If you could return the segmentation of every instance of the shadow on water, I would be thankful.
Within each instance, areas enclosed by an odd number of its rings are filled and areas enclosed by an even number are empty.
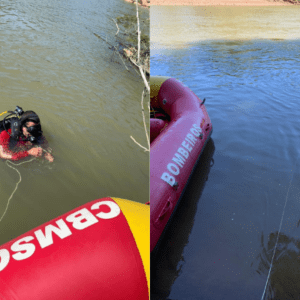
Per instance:
[[[210,139],[207,144],[195,169],[192,175],[175,213],[170,221],[167,225],[164,236],[160,242],[159,247],[156,253],[151,254],[151,300],[160,300],[165,299],[169,296],[171,287],[173,283],[179,275],[184,262],[183,252],[185,247],[188,243],[189,236],[192,230],[194,222],[194,218],[197,210],[198,202],[199,202],[207,180],[211,168],[213,164],[213,157],[215,150],[214,140]]]
[[[264,245],[264,234],[261,235],[261,252],[257,257],[257,261],[256,272],[261,275],[268,275],[270,268],[271,268],[270,276],[266,288],[266,293],[263,299],[266,300],[300,299],[300,287],[299,283],[300,267],[300,239],[297,239],[284,233],[278,233],[278,231],[269,233],[267,245]],[[273,263],[271,264],[273,257]]]

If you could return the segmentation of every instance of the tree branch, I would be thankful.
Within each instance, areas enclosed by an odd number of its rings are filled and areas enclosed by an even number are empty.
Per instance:
[[[137,25],[138,41],[138,57],[137,62],[139,65],[140,61],[140,32],[141,34],[140,30],[139,21],[138,6],[138,0],[136,0],[136,9],[137,21]]]
[[[117,27],[117,31],[115,35],[116,36],[117,36],[119,32],[119,28],[117,23],[112,17],[112,19],[116,25]]]
[[[146,148],[140,144],[131,136],[129,137],[138,145],[142,148],[143,148],[145,152],[150,150]]]
[[[150,142],[148,133],[145,119],[144,106],[143,99],[144,101],[144,91],[143,89],[142,98],[141,104],[142,108],[143,122],[146,135],[148,145],[148,149],[150,149]]]

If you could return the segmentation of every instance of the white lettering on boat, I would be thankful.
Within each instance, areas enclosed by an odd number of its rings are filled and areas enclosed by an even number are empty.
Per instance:
[[[102,202],[98,202],[92,205],[91,210],[100,209],[98,208],[102,205],[106,205],[109,206],[110,210],[111,211],[107,213],[101,212],[95,215],[98,217],[102,219],[110,219],[114,218],[120,214],[120,210],[119,206],[115,203],[111,201],[100,201]]]
[[[61,240],[73,234],[68,226],[67,222],[71,224],[74,229],[82,230],[99,222],[97,218],[105,220],[115,218],[119,215],[121,211],[118,205],[112,201],[106,200],[104,201],[100,201],[93,204],[90,209],[92,211],[99,210],[101,206],[105,206],[109,208],[110,212],[99,212],[95,215],[86,208],[81,209],[69,215],[65,218],[66,222],[61,218],[55,222],[57,226],[51,224],[47,225],[43,228],[34,231],[36,238],[32,236],[27,236],[18,240],[11,245],[10,250],[14,253],[11,255],[8,249],[0,249],[0,272],[10,263],[10,257],[17,261],[26,259],[32,256],[36,250],[35,244],[29,242],[36,239],[42,249],[51,245],[54,243],[52,233],[55,233]]]
[[[32,241],[34,238],[31,236],[27,236],[17,241],[11,246],[11,250],[14,252],[18,252],[17,253],[12,255],[12,257],[16,260],[23,260],[31,256],[35,251],[35,245],[27,242]],[[27,251],[24,253],[20,252],[22,251]],[[25,244],[23,243],[24,241],[25,243]]]
[[[10,260],[10,256],[9,251],[5,249],[1,249],[0,252],[0,271],[2,271],[8,264]]]
[[[80,230],[84,229],[98,222],[97,218],[88,210],[85,208],[82,209],[70,215],[66,218],[66,221],[73,223],[72,224],[75,229]]]
[[[62,239],[66,238],[66,237],[71,235],[72,233],[69,228],[66,224],[62,219],[59,220],[55,223],[59,226],[57,227],[56,227],[50,224],[45,227],[45,235],[41,229],[40,229],[34,232],[36,237],[40,244],[41,248],[44,248],[52,244],[53,244],[53,240],[52,233],[53,232]]]
[[[192,128],[190,128],[189,132],[184,139],[181,144],[182,147],[179,147],[177,151],[174,155],[171,162],[167,165],[167,170],[170,172],[164,172],[161,177],[161,179],[173,187],[175,185],[176,181],[174,176],[178,176],[180,173],[180,171],[184,166],[189,156],[189,153],[191,153],[197,141],[197,138],[201,136],[202,130],[203,129],[195,124],[193,124]]]

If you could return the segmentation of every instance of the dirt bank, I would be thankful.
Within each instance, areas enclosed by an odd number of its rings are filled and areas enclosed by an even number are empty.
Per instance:
[[[151,5],[181,5],[202,6],[273,6],[292,5],[294,5],[290,3],[282,0],[277,1],[259,0],[151,0]]]

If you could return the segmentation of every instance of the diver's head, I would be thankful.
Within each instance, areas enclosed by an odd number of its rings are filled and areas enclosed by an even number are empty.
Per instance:
[[[37,143],[37,142],[42,136],[42,131],[39,117],[38,116],[35,112],[31,111],[27,111],[21,116],[22,132],[26,139],[33,143]]]
[[[38,135],[39,131],[38,132],[37,126],[41,126],[40,125],[35,123],[31,121],[30,121],[28,122],[27,122],[23,125],[22,130],[24,136],[27,137],[32,136],[30,135],[34,136]]]

